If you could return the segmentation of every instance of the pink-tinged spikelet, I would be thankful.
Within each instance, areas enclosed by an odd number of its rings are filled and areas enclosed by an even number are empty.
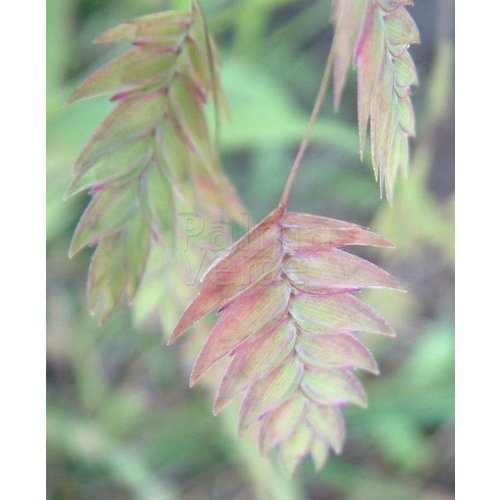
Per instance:
[[[411,97],[411,87],[418,84],[417,72],[413,61],[408,51],[410,44],[419,43],[419,34],[418,29],[405,7],[413,2],[406,0],[334,0],[332,20],[335,28],[334,81],[334,101],[336,110],[340,103],[349,67],[353,62],[358,74],[358,123],[360,139],[360,152],[363,157],[368,123],[370,127],[371,155],[375,176],[380,183],[381,193],[385,190],[388,201],[392,203],[394,185],[397,173],[400,169],[405,176],[409,166],[409,138],[415,136],[415,121]]]
[[[136,18],[107,31],[96,40],[100,43],[127,42],[132,44],[132,49],[98,69],[77,88],[70,98],[70,102],[102,95],[111,95],[115,106],[92,136],[75,162],[73,178],[66,197],[89,190],[92,198],[78,225],[71,244],[70,256],[87,246],[97,245],[89,271],[88,296],[90,309],[104,322],[114,313],[125,296],[132,301],[141,282],[152,245],[158,242],[170,247],[175,229],[180,226],[180,205],[186,213],[197,211],[217,219],[225,217],[244,224],[244,210],[233,187],[221,169],[203,107],[209,96],[214,94],[213,85],[219,86],[215,46],[207,48],[208,38],[200,11],[195,7],[186,11],[168,11]],[[217,96],[222,96],[222,89],[216,89]]]
[[[232,358],[219,386],[214,405],[214,413],[218,413],[236,394],[244,393],[239,422],[240,433],[255,424],[259,426],[259,447],[265,452],[277,447],[284,470],[291,475],[300,461],[310,454],[318,469],[325,463],[329,448],[340,454],[345,436],[344,424],[340,409],[347,404],[367,405],[366,393],[353,371],[361,368],[377,375],[378,367],[371,353],[357,337],[358,332],[392,336],[394,332],[383,318],[355,296],[354,292],[366,287],[402,289],[395,279],[372,263],[339,249],[348,245],[393,246],[388,240],[358,225],[328,218],[291,212],[277,209],[237,242],[211,266],[202,279],[199,292],[179,319],[170,340],[175,340],[208,313],[217,311],[219,316],[196,361],[191,376],[191,386],[222,357]]]

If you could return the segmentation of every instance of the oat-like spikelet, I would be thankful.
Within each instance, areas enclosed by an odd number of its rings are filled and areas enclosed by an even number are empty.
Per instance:
[[[413,60],[408,51],[410,44],[419,43],[419,35],[418,28],[405,7],[413,2],[406,0],[334,0],[332,18],[335,30],[334,97],[335,109],[339,106],[349,68],[352,61],[357,70],[358,80],[358,123],[360,138],[360,150],[363,155],[368,122],[370,126],[371,154],[375,176],[391,205],[392,205],[394,184],[399,169],[406,175],[409,165],[409,139],[415,135],[415,121],[411,97],[411,87],[418,84],[417,72]]]
[[[277,447],[284,470],[291,475],[299,462],[310,454],[318,468],[322,466],[330,448],[337,453],[341,452],[345,432],[340,408],[347,404],[367,405],[366,395],[361,384],[354,374],[356,368],[378,373],[377,365],[370,352],[357,337],[358,332],[392,336],[394,332],[382,317],[355,296],[356,292],[365,287],[401,288],[394,278],[370,262],[339,249],[346,245],[393,246],[386,239],[358,225],[328,218],[291,212],[277,209],[231,247],[206,273],[202,279],[199,292],[180,318],[170,338],[171,343],[209,312],[218,311],[219,316],[196,361],[191,376],[191,386],[222,357],[231,356],[231,361],[218,389],[213,412],[218,413],[231,399],[241,392],[245,394],[240,413],[240,434],[257,422],[260,427],[260,448],[265,452]]]
[[[171,244],[180,212],[198,212],[216,217],[226,216],[244,224],[244,211],[232,185],[222,171],[205,116],[204,105],[211,94],[217,94],[219,104],[223,96],[219,84],[215,47],[206,32],[201,13],[195,4],[190,10],[163,12],[136,18],[111,29],[96,39],[97,43],[128,42],[132,44],[131,50],[97,70],[78,87],[70,98],[70,102],[102,95],[111,95],[117,105],[100,125],[76,160],[73,178],[67,193],[68,197],[84,190],[90,190],[92,198],[78,225],[71,244],[70,256],[88,245],[97,245],[89,270],[88,299],[91,312],[97,312],[102,323],[117,309],[125,294],[131,302],[141,282],[151,247],[157,239]]]

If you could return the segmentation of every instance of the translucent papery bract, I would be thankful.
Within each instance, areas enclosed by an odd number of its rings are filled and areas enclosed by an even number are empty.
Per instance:
[[[354,374],[356,368],[377,374],[379,369],[369,350],[357,337],[358,332],[391,336],[395,333],[380,315],[352,294],[365,287],[381,287],[402,290],[395,279],[371,263],[337,248],[346,245],[367,245],[392,247],[391,243],[379,235],[353,223],[277,209],[237,242],[211,266],[202,279],[199,293],[184,312],[174,329],[171,340],[175,340],[209,312],[219,312],[219,319],[208,336],[195,364],[191,378],[191,385],[222,357],[229,356],[231,360],[219,387],[214,406],[214,413],[218,413],[237,394],[244,392],[239,425],[240,433],[255,424],[259,426],[259,445],[263,453],[279,447],[279,459],[285,472],[291,475],[301,460],[310,454],[317,469],[325,463],[329,449],[340,454],[345,437],[345,428],[340,409],[350,403],[366,408],[367,398],[361,383]]]
[[[335,29],[334,99],[336,109],[339,106],[349,66],[353,60],[358,74],[358,123],[360,138],[360,152],[363,157],[367,128],[370,123],[371,157],[375,175],[380,184],[381,195],[384,191],[388,200],[392,205],[394,184],[399,169],[406,175],[409,165],[409,138],[415,136],[415,122],[411,98],[411,87],[418,84],[416,69],[408,50],[410,44],[419,43],[419,34],[418,29],[405,7],[413,2],[406,0],[334,0],[332,18]]]
[[[244,210],[233,187],[221,168],[205,116],[204,105],[211,94],[222,97],[222,89],[212,89],[212,81],[218,87],[219,77],[210,73],[219,68],[215,46],[207,47],[208,36],[199,10],[195,7],[187,11],[158,13],[133,19],[108,31],[95,40],[100,43],[131,42],[133,49],[96,71],[79,86],[70,98],[70,102],[110,94],[117,105],[96,130],[76,160],[73,178],[67,192],[67,197],[88,189],[93,197],[76,230],[70,248],[70,256],[88,245],[97,247],[91,266],[88,284],[89,303],[92,312],[97,312],[102,323],[115,311],[125,294],[132,301],[141,282],[151,246],[159,239],[171,248],[183,213],[200,213],[212,219],[230,218],[244,225]]]

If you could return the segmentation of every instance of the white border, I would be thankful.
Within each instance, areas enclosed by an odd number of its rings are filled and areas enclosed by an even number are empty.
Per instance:
[[[45,498],[45,250],[45,108],[45,6],[42,0],[17,2],[5,2],[2,6],[2,26],[0,43],[2,48],[1,107],[2,136],[0,213],[1,217],[1,278],[2,294],[1,323],[2,333],[0,375],[2,409],[1,413],[0,439],[4,460],[2,468],[2,497],[7,498]]]
[[[39,0],[29,2],[8,2],[3,6],[2,57],[2,188],[1,204],[2,228],[1,262],[3,297],[2,303],[3,357],[0,367],[2,390],[2,414],[1,439],[3,456],[7,459],[3,469],[2,492],[9,498],[43,498],[45,489],[44,360],[44,335],[45,313],[43,304],[45,276],[44,229],[44,74],[44,4]],[[500,162],[500,127],[498,54],[500,47],[500,9],[496,2],[461,2],[457,3],[457,71],[456,75],[457,129],[457,405],[457,499],[480,498],[483,490],[489,499],[497,493],[499,429],[498,399],[500,322],[495,313],[500,310],[499,269]]]
[[[456,28],[456,102],[457,124],[456,142],[457,200],[457,285],[456,314],[457,326],[456,375],[457,397],[456,411],[457,433],[457,459],[456,463],[457,499],[493,498],[499,495],[498,448],[500,444],[499,375],[500,302],[499,283],[500,226],[499,222],[500,210],[500,123],[499,94],[500,72],[497,61],[500,48],[500,8],[497,2],[458,1],[457,5]]]

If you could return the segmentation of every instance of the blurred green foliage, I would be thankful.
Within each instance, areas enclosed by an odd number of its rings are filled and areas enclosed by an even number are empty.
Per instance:
[[[326,105],[292,195],[291,208],[374,226],[397,243],[397,250],[374,255],[409,288],[408,295],[380,292],[366,295],[398,329],[396,340],[369,343],[380,361],[382,377],[364,377],[370,402],[368,410],[350,409],[347,414],[349,436],[344,456],[331,458],[319,475],[308,462],[291,483],[258,457],[248,440],[237,441],[229,416],[213,418],[205,391],[187,389],[187,373],[177,347],[165,349],[161,329],[153,319],[136,328],[126,308],[102,328],[85,311],[85,275],[90,252],[84,252],[69,262],[67,252],[73,230],[86,201],[85,194],[63,203],[63,194],[71,176],[71,164],[87,138],[111,106],[104,98],[67,106],[63,103],[77,82],[111,55],[105,48],[92,46],[90,42],[102,30],[131,17],[186,3],[154,0],[47,0],[47,189],[48,301],[47,376],[48,499],[161,499],[248,498],[388,500],[453,498],[454,333],[453,328],[453,165],[452,68],[453,50],[449,28],[453,2],[421,0],[412,11],[422,33],[422,44],[413,51],[422,82],[415,96],[419,135],[414,148],[414,165],[407,183],[398,185],[394,209],[389,209],[378,199],[378,189],[367,164],[359,164],[355,112],[355,80],[351,74],[344,102],[338,115],[331,114],[331,101]],[[257,221],[275,206],[307,122],[329,43],[328,0],[214,0],[202,2],[222,53],[223,82],[232,108],[232,120],[222,125],[223,164]]]

